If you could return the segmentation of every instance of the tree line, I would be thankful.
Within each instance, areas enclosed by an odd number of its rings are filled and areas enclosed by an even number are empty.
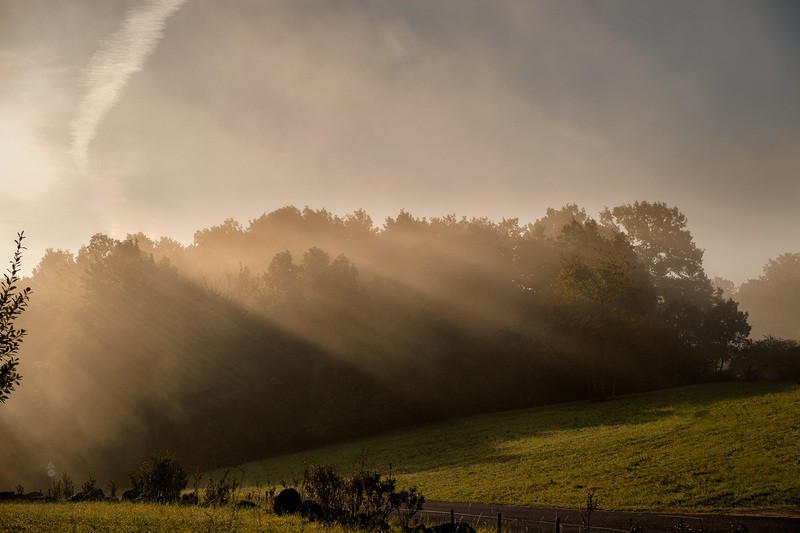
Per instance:
[[[420,218],[403,211],[377,228],[363,209],[341,217],[324,210],[281,208],[242,225],[232,219],[198,232],[187,247],[167,237],[155,241],[140,233],[120,240],[98,233],[76,253],[49,249],[28,280],[36,295],[22,320],[31,333],[22,350],[26,383],[0,415],[0,424],[15,428],[17,451],[34,462],[44,455],[68,457],[76,470],[136,462],[152,450],[173,450],[184,465],[223,465],[396,427],[450,417],[578,399],[602,400],[622,394],[742,374],[756,376],[770,354],[782,345],[789,363],[774,366],[783,377],[794,371],[797,342],[773,337],[771,346],[749,340],[748,314],[707,277],[683,212],[664,203],[637,202],[604,210],[596,219],[574,204],[550,210],[533,223],[454,216]],[[32,418],[48,429],[20,430]]]

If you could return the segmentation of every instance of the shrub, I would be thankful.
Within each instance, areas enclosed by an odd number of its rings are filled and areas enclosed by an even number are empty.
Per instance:
[[[118,488],[117,484],[115,480],[109,480],[107,484],[107,485],[109,489],[109,493],[111,498],[117,498],[116,493]]]
[[[408,527],[413,516],[420,511],[423,507],[425,499],[421,492],[414,486],[407,490],[405,489],[390,495],[390,503],[393,508],[397,510],[402,527]]]
[[[66,499],[70,497],[74,494],[74,484],[66,469],[62,474],[60,479],[55,483],[53,489],[54,493],[54,497],[58,500]]]
[[[324,465],[307,467],[304,473],[303,488],[308,497],[317,503],[321,511],[321,520],[373,529],[384,527],[387,519],[394,511],[398,513],[402,525],[408,525],[412,516],[420,510],[425,500],[416,487],[400,491],[396,490],[396,481],[393,476],[367,470],[363,459],[358,469],[349,479],[339,475],[333,467]]]
[[[205,504],[215,506],[226,505],[233,496],[235,492],[239,487],[239,482],[237,478],[226,471],[219,480],[215,480],[212,474],[209,478],[205,493]]]
[[[88,479],[82,485],[82,492],[86,494],[90,493],[97,488],[96,480],[93,476],[89,475]]]
[[[345,480],[336,472],[335,468],[325,465],[318,465],[305,469],[303,479],[303,487],[305,492],[321,506],[323,513],[323,518],[328,521],[342,521],[346,508],[346,501]]]
[[[182,490],[186,488],[188,480],[185,470],[170,456],[162,457],[155,453],[149,460],[144,462],[137,472],[130,474],[130,479],[133,490],[148,500],[163,503],[177,502]]]

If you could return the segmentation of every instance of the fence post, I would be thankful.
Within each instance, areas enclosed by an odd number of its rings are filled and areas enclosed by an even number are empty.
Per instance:
[[[498,511],[497,518],[497,531],[498,533],[502,533],[502,514],[499,512]]]
[[[455,522],[454,513],[454,509],[451,508],[450,511],[450,522],[453,529],[455,528]]]
[[[555,533],[561,533],[561,521],[560,517],[557,516],[556,518],[555,527]]]

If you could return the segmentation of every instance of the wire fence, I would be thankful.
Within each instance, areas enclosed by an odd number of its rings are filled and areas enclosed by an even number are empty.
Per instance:
[[[468,523],[471,527],[495,528],[500,533],[504,532],[557,533],[569,533],[578,532],[583,533],[589,531],[631,533],[631,528],[623,529],[600,526],[593,526],[588,527],[582,523],[570,523],[558,517],[554,520],[544,519],[531,519],[511,517],[505,519],[500,512],[495,516],[487,514],[474,514],[451,511],[425,510],[420,510],[420,515],[427,517],[427,521],[432,521],[439,517],[449,520],[452,525],[457,526],[463,523]]]

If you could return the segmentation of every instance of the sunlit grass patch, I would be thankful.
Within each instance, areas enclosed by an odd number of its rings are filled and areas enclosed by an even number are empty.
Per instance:
[[[172,505],[117,503],[67,503],[54,504],[34,503],[8,503],[0,505],[0,532],[35,532],[39,533],[86,532],[138,532],[155,533],[186,532],[276,532],[338,533],[345,531],[339,527],[306,522],[296,517],[279,517],[263,509],[237,509],[232,506],[217,508],[187,507]]]
[[[290,484],[301,476],[304,460],[335,464],[347,471],[365,449],[370,463],[383,470],[391,463],[401,485],[418,485],[428,499],[511,504],[582,507],[588,490],[595,487],[603,509],[763,510],[767,509],[800,510],[800,388],[796,384],[774,383],[724,383],[687,387],[590,404],[574,404],[481,416],[405,430],[305,453],[284,456],[241,466],[247,484]]]

